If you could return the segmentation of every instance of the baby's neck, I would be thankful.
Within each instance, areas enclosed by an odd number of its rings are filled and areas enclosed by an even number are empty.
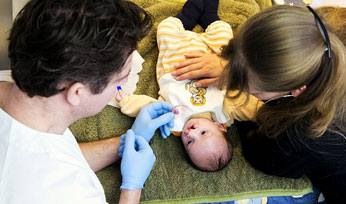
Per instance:
[[[210,120],[214,120],[212,118],[212,112],[205,112],[201,113],[195,114],[191,116],[190,117],[188,120],[195,118],[205,118]]]

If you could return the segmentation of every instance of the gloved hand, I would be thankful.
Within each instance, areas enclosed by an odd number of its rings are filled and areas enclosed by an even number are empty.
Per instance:
[[[173,126],[174,114],[171,112],[173,107],[167,103],[162,101],[158,101],[145,106],[142,108],[137,116],[135,121],[131,129],[134,131],[135,135],[143,136],[148,143],[150,141],[156,129],[159,127],[163,138],[165,138],[170,135],[170,130]]]
[[[156,159],[156,158],[151,148],[148,143],[144,138],[140,136],[135,135],[131,129],[126,132],[126,134],[122,135],[122,140],[119,149],[119,156],[122,156],[121,166],[122,182],[120,189],[134,190],[136,189],[143,188],[143,186],[150,173]]]

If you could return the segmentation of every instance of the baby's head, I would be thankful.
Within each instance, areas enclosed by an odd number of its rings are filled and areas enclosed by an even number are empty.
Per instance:
[[[186,151],[194,165],[201,170],[206,171],[217,171],[223,169],[228,163],[232,157],[232,147],[230,143],[226,138],[226,130],[224,126],[217,122],[204,118],[192,118],[187,121],[183,129],[182,136],[182,141]]]

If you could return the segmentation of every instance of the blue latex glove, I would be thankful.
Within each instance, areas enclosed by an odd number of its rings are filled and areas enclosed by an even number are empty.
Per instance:
[[[143,188],[143,186],[150,173],[156,159],[156,158],[151,148],[148,143],[143,137],[135,135],[132,130],[128,130],[123,136],[123,144],[121,144],[122,149],[121,151],[119,147],[119,155],[122,155],[121,168],[122,180],[122,184],[120,189],[134,190],[136,189]]]
[[[162,101],[158,101],[145,106],[141,109],[131,129],[134,131],[135,135],[143,136],[148,143],[150,141],[156,129],[159,127],[163,138],[165,138],[170,135],[170,130],[173,126],[174,114],[170,111],[172,111],[172,106],[167,103]]]

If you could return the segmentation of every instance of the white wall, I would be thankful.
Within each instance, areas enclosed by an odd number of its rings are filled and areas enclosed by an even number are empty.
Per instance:
[[[0,0],[0,70],[9,69],[9,65],[10,63],[8,57],[8,41],[7,41],[10,28],[11,28],[12,22],[12,11],[11,0]]]
[[[10,69],[10,62],[8,56],[8,38],[9,32],[11,28],[13,20],[22,7],[23,7],[28,0],[0,0],[0,70]]]
[[[14,19],[18,13],[24,6],[29,0],[12,0],[12,18]]]
[[[330,6],[335,6],[346,7],[346,0],[312,0],[311,6],[317,8],[315,7]]]

